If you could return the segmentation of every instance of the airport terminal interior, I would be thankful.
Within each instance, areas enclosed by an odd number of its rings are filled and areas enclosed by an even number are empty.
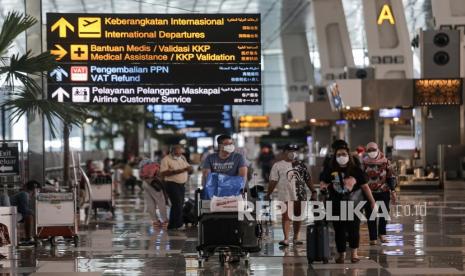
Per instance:
[[[465,0],[13,0],[0,0],[0,274],[41,276],[162,275],[465,275],[465,37]]]

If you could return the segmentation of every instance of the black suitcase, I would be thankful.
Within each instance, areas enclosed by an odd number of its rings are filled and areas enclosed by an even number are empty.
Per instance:
[[[256,252],[260,251],[260,239],[261,235],[259,226],[255,220],[248,220],[246,219],[239,221],[237,212],[216,212],[214,213],[206,213],[201,216],[199,222],[199,250],[206,251],[212,254],[218,248],[228,248],[232,251],[238,252],[242,251],[249,252]]]
[[[329,237],[329,233],[328,226],[326,222],[320,222],[307,226],[307,255],[308,263],[312,263],[315,261],[321,261],[324,263],[328,263],[330,256]]]
[[[188,199],[184,204],[182,209],[183,221],[185,225],[190,224],[194,225],[197,223],[196,214],[195,201],[192,199]]]

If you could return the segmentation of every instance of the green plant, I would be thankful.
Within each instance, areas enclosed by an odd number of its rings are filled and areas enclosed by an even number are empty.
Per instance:
[[[13,123],[18,121],[22,116],[27,115],[28,117],[39,116],[43,116],[50,127],[51,133],[54,138],[57,137],[58,132],[62,124],[65,144],[64,167],[66,169],[69,161],[69,149],[67,148],[69,131],[72,126],[81,126],[86,114],[86,108],[81,106],[59,103],[54,101],[50,101],[43,97],[42,88],[37,82],[41,82],[46,73],[57,67],[55,56],[48,52],[39,53],[38,55],[33,55],[30,50],[23,54],[9,54],[15,39],[25,31],[38,22],[32,17],[16,12],[10,12],[5,18],[0,31],[0,80],[4,79],[0,86],[5,93],[0,103],[0,107],[6,111],[10,111],[10,119]],[[68,181],[67,170],[65,170],[64,179],[65,183]]]
[[[57,65],[54,56],[47,51],[34,56],[29,50],[24,54],[14,54],[8,55],[14,41],[19,35],[37,23],[37,20],[29,16],[16,12],[9,12],[5,19],[0,32],[0,78],[5,80],[0,86],[6,92],[0,105],[7,111],[10,111],[10,117],[11,121],[15,122],[25,115],[34,116],[44,116],[50,127],[53,137],[56,137],[59,127],[54,119],[57,118],[66,124],[80,126],[84,117],[85,111],[84,107],[69,105],[48,100],[42,96],[42,88],[38,83],[44,75],[44,73],[53,70]]]

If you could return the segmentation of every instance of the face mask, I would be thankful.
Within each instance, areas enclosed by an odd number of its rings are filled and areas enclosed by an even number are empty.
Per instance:
[[[298,155],[296,152],[290,152],[289,154],[288,152],[288,157],[290,160],[294,160],[297,159]]]
[[[349,157],[347,156],[339,156],[341,157],[337,157],[336,160],[339,165],[346,165],[349,161]]]
[[[178,160],[181,158],[178,156],[173,155],[172,157],[174,160]]]
[[[213,152],[214,154],[214,150],[212,149],[211,149],[207,151],[209,152],[208,153],[212,154]]]
[[[375,159],[378,155],[378,151],[373,151],[375,152],[368,152],[368,156],[372,159]]]
[[[229,153],[230,153],[234,152],[235,148],[235,146],[233,145],[225,145],[224,147],[223,145],[223,150]]]

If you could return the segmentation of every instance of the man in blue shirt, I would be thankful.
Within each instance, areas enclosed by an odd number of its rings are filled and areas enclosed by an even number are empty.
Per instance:
[[[223,174],[231,176],[243,176],[245,184],[247,181],[247,165],[244,157],[240,154],[235,152],[234,142],[231,136],[227,135],[221,135],[217,137],[218,151],[207,156],[205,160],[202,165],[202,185],[204,186],[209,173],[214,172]]]

